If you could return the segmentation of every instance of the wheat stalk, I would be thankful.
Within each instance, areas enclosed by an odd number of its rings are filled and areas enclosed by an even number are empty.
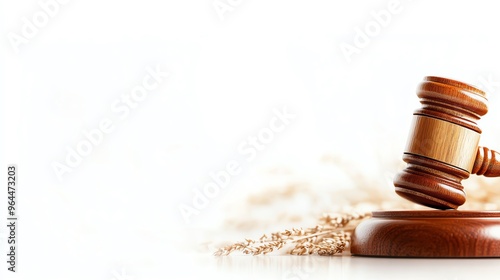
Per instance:
[[[248,239],[242,242],[238,242],[218,249],[213,255],[224,256],[236,251],[240,251],[246,254],[256,255],[265,254],[282,249],[285,245],[292,244],[295,246],[287,252],[294,255],[316,254],[321,255],[332,255],[342,253],[349,246],[352,233],[357,224],[366,218],[371,216],[371,213],[347,213],[343,214],[324,214],[317,226],[305,229],[297,228],[271,233],[269,236],[265,234],[261,236],[258,240]]]

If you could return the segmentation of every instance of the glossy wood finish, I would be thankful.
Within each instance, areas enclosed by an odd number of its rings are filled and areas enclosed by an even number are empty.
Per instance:
[[[419,115],[423,115],[433,117],[463,126],[481,133],[481,131],[476,122],[488,111],[486,95],[483,91],[467,84],[457,81],[441,77],[427,76],[417,90],[417,95],[420,99],[420,103],[422,104],[422,108],[416,110],[414,114]]]
[[[415,118],[423,117],[436,120],[439,125],[415,126],[410,132],[408,150],[403,154],[403,159],[408,165],[404,170],[395,176],[394,180],[395,190],[397,194],[413,202],[438,209],[456,209],[466,201],[466,196],[461,181],[468,178],[471,173],[488,176],[500,176],[500,166],[498,154],[486,148],[472,147],[477,143],[481,130],[476,123],[487,111],[487,100],[483,91],[467,84],[449,79],[429,76],[424,79],[417,91],[422,107],[414,112]],[[450,136],[442,136],[450,132]]]
[[[379,211],[373,213],[373,217],[357,226],[352,237],[351,253],[354,255],[371,256],[400,257],[500,257],[500,212],[481,211],[437,210],[429,210],[425,211]]]
[[[485,147],[479,147],[477,153],[474,165],[472,169],[472,174],[483,175],[487,177],[496,177],[500,176],[500,154],[497,152],[489,149]]]
[[[408,163],[407,167],[401,172],[397,174],[394,179],[395,190],[398,195],[411,201],[419,204],[438,209],[456,209],[466,201],[466,196],[461,181],[469,177],[469,173],[461,169],[441,162],[416,155],[408,154],[403,154],[403,160]]]

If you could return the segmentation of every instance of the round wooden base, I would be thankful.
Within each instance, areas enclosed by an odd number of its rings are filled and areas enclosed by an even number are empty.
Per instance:
[[[352,235],[351,252],[354,255],[388,257],[449,257],[453,258],[464,257],[500,257],[500,212],[494,211],[426,210],[422,211],[379,211],[373,212],[373,217],[359,224]]]

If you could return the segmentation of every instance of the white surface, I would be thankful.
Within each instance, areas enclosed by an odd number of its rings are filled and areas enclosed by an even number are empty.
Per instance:
[[[488,279],[498,279],[500,259],[415,259],[393,258],[375,258],[340,256],[331,257],[311,256],[259,256],[255,257],[241,256],[234,256],[219,258],[198,255],[194,256],[181,258],[184,264],[190,261],[194,269],[186,269],[186,266],[172,267],[168,273],[154,266],[148,267],[154,269],[150,271],[143,271],[144,275],[150,275],[152,279],[159,279],[173,276],[177,279],[211,278],[222,279],[279,279],[285,280],[328,279],[348,279],[359,280],[370,279],[391,280],[403,279],[414,280],[418,279],[435,280]]]
[[[301,257],[274,256],[272,257],[260,257],[256,258],[234,257],[216,260],[218,272],[230,279],[248,276],[248,279],[286,279],[290,280],[321,279],[427,279],[497,279],[499,270],[500,260],[496,259],[409,259],[352,257],[348,256],[326,257],[315,256]]]
[[[182,275],[233,277],[236,273],[249,278],[283,278],[310,260],[314,266],[309,279],[341,275],[345,279],[392,278],[469,279],[476,272],[494,274],[497,260],[410,260],[346,258],[237,257],[220,260],[184,249],[179,245],[191,242],[183,230],[194,227],[199,233],[197,240],[207,239],[204,229],[216,229],[232,213],[254,213],[242,207],[248,194],[283,186],[288,182],[307,182],[313,192],[324,194],[356,186],[341,167],[389,192],[387,177],[397,171],[413,110],[419,106],[414,90],[424,75],[442,75],[486,88],[490,96],[490,112],[481,122],[484,146],[496,147],[500,140],[498,132],[500,63],[499,19],[496,4],[484,1],[401,1],[399,11],[348,63],[340,48],[342,43],[353,43],[357,28],[364,28],[374,20],[372,14],[388,9],[389,1],[230,1],[235,6],[220,19],[211,1],[122,1],[72,0],[62,6],[16,53],[9,40],[9,34],[22,32],[25,18],[31,19],[42,10],[38,1],[0,1],[0,112],[1,130],[0,184],[6,182],[4,168],[13,162],[19,166],[19,271],[15,276],[7,272],[1,256],[0,279],[117,279],[122,268],[134,275],[134,279],[190,278]],[[187,226],[178,208],[193,201],[193,189],[201,189],[212,180],[210,174],[224,169],[231,160],[240,163],[241,170]],[[86,157],[59,180],[53,168],[54,162],[63,163],[71,150],[85,139],[84,132],[95,129],[105,119],[110,119],[115,127]],[[171,74],[127,115],[112,108],[127,95],[158,65]],[[237,148],[268,128],[277,111],[286,107],[296,117],[252,158]],[[263,219],[273,218],[277,211],[300,213],[320,212],[318,203],[299,198],[293,203],[283,203],[262,214]],[[0,196],[0,253],[6,250],[4,218],[7,201],[3,192]],[[319,163],[326,154],[337,160],[337,165],[326,168]],[[269,170],[281,175],[269,178]]]

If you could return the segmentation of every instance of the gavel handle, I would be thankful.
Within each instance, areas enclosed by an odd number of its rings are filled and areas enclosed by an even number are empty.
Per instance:
[[[479,147],[471,174],[483,175],[487,177],[500,177],[500,155],[498,152],[489,149],[485,147]]]

